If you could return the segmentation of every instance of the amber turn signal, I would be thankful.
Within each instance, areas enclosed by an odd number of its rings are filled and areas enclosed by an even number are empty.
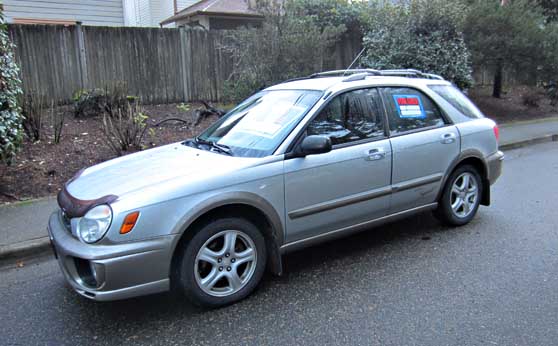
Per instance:
[[[120,230],[120,234],[125,234],[131,232],[139,216],[139,210],[135,212],[131,213],[126,216]]]

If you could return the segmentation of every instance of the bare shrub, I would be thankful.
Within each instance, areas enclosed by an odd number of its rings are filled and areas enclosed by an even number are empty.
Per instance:
[[[132,96],[128,95],[128,84],[123,81],[116,81],[107,85],[101,89],[88,89],[78,91],[74,96],[74,114],[76,118],[85,118],[98,116],[107,114],[111,117],[117,116],[119,112],[125,113],[129,105],[138,102],[137,96]]]
[[[536,108],[538,108],[543,97],[542,97],[541,93],[537,90],[527,90],[522,96],[522,103],[526,106]]]
[[[22,102],[22,113],[24,117],[23,123],[23,127],[26,134],[32,141],[39,141],[42,133],[42,126],[43,114],[47,107],[46,98],[44,95],[34,92],[29,92],[24,94]]]
[[[544,86],[547,97],[551,100],[550,101],[551,106],[557,106],[558,104],[558,84],[554,81],[553,81]]]
[[[50,117],[51,125],[53,129],[54,141],[55,144],[59,144],[60,142],[65,121],[65,112],[57,110],[55,106],[55,102],[51,100],[50,111]]]
[[[125,110],[119,109],[116,114],[110,116],[107,112],[103,116],[103,131],[107,140],[107,144],[119,157],[125,152],[131,150],[141,150],[141,142],[147,126],[146,123],[147,116],[143,113],[143,109],[138,102],[129,102]]]
[[[122,81],[117,81],[110,85],[105,88],[105,96],[103,108],[104,112],[110,116],[114,118],[120,113],[126,113],[130,105],[135,105],[138,101],[138,97],[129,95],[128,92],[129,91],[127,83]]]
[[[74,114],[75,118],[88,118],[98,116],[103,114],[104,110],[105,98],[106,98],[104,89],[87,89],[85,90],[80,90],[76,92],[73,98]]]

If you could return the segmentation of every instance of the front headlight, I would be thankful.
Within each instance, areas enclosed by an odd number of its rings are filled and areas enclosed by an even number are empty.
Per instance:
[[[107,231],[112,221],[112,209],[107,205],[99,205],[88,211],[79,221],[77,227],[77,236],[83,241],[87,243],[94,243],[101,239]]]

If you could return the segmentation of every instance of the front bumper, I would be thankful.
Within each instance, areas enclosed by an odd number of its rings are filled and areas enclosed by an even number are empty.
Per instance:
[[[488,172],[487,176],[489,181],[491,185],[495,183],[502,173],[502,169],[504,157],[504,153],[502,151],[498,151],[487,158],[487,164]]]
[[[70,234],[64,226],[60,212],[55,212],[49,217],[48,232],[56,254],[59,265],[66,279],[76,292],[90,299],[101,301],[119,300],[169,290],[170,284],[169,275],[172,256],[172,251],[177,235],[164,236],[137,242],[122,243],[113,245],[87,244],[81,242]]]

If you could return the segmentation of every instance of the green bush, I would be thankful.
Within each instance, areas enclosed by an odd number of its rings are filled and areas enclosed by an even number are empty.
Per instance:
[[[541,78],[545,87],[547,94],[551,101],[551,105],[555,106],[558,105],[558,57],[558,22],[548,24],[545,28],[545,37],[543,53],[544,64],[540,70]]]
[[[287,2],[284,13],[272,6],[261,8],[266,18],[261,28],[243,28],[231,31],[226,35],[224,43],[220,48],[232,56],[235,63],[231,74],[227,82],[223,86],[221,94],[224,102],[238,102],[259,89],[287,79],[306,75],[322,70],[324,65],[324,59],[328,57],[327,50],[333,46],[341,33],[346,29],[343,25],[334,26],[332,25],[318,26],[313,19],[309,17],[296,15],[290,11],[289,3]]]
[[[543,12],[543,13],[546,17],[546,21],[549,22],[554,22],[558,21],[558,1],[554,0],[534,0],[536,4],[537,4],[542,8]]]
[[[366,51],[361,61],[361,66],[377,69],[387,69],[414,68],[425,72],[438,74],[451,81],[461,88],[469,88],[472,84],[472,74],[470,53],[465,43],[462,31],[462,19],[467,7],[457,2],[441,0],[411,0],[400,3],[391,3],[387,2],[383,5],[370,8],[367,16],[366,31],[363,41]]]
[[[108,85],[102,89],[99,88],[80,90],[76,92],[73,98],[74,114],[76,118],[86,118],[104,115],[107,114],[112,117],[117,116],[119,112],[126,113],[129,104],[138,101],[138,97],[128,95],[128,85],[124,82],[118,81]]]
[[[74,116],[77,118],[86,118],[98,116],[103,114],[104,110],[104,106],[106,102],[106,94],[104,89],[100,89],[88,89],[80,90],[74,94],[73,100],[74,112]]]
[[[339,26],[343,25],[349,32],[359,32],[362,26],[363,16],[367,7],[367,2],[363,2],[344,0],[290,0],[285,3],[287,14],[300,17],[306,17],[314,22],[318,27],[323,28],[330,26]]]
[[[473,0],[470,5],[470,9],[466,18],[464,30],[468,46],[473,54],[475,65],[489,66],[494,68],[494,82],[493,97],[500,97],[502,89],[502,71],[521,72],[537,75],[539,66],[545,65],[545,54],[544,49],[546,22],[546,18],[543,14],[541,8],[535,5],[529,0],[514,0],[503,6],[500,1],[492,0]]]
[[[22,94],[21,83],[18,75],[19,71],[15,61],[13,51],[14,47],[7,34],[7,31],[2,12],[0,9],[0,162],[10,164],[14,158],[22,141],[23,133],[22,123],[23,119],[18,104],[18,98]]]

